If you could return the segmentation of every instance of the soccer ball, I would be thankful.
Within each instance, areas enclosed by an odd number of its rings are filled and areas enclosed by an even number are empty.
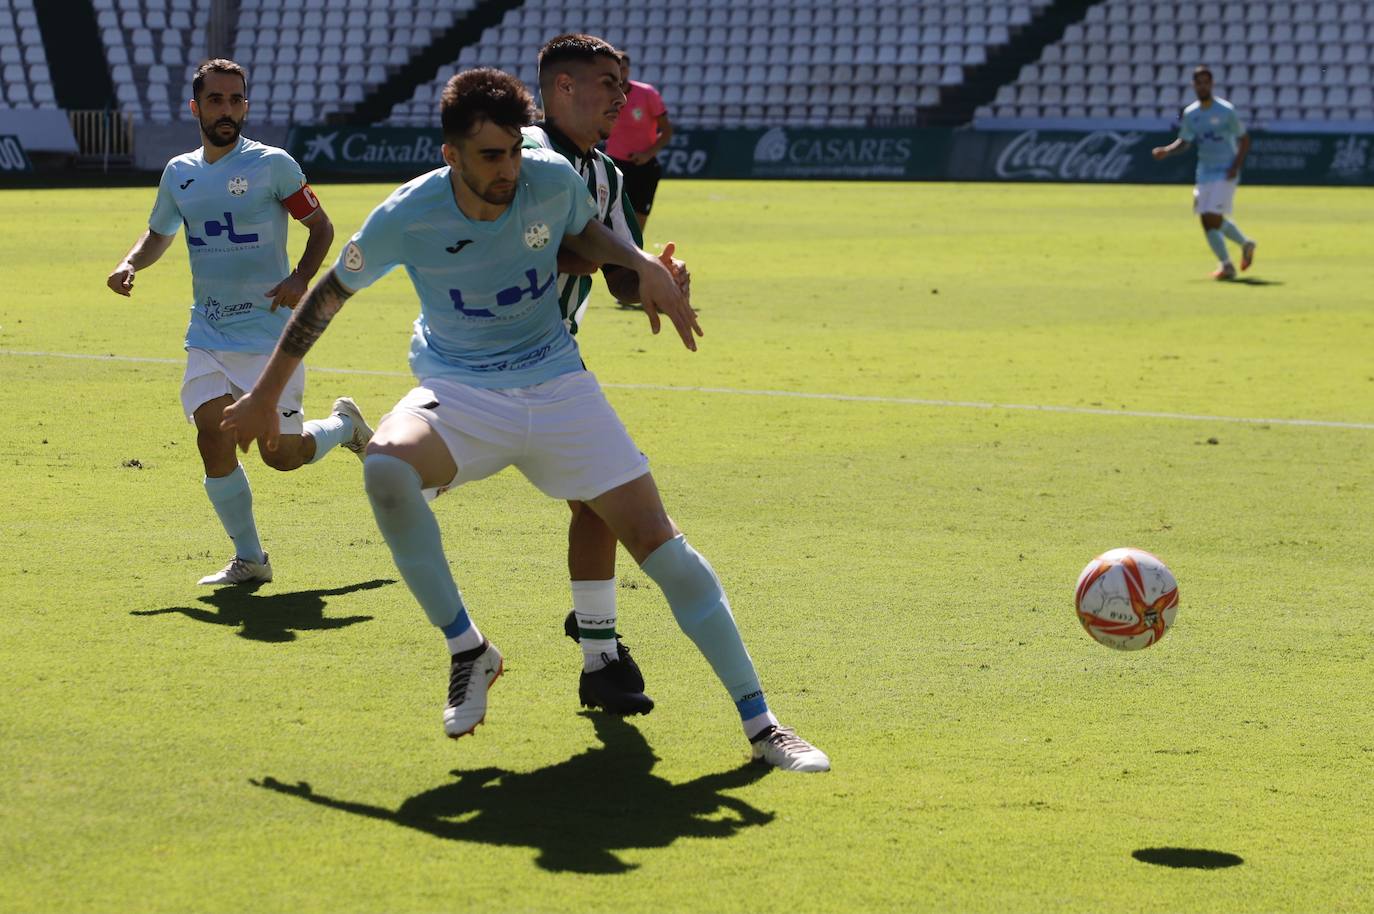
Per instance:
[[[1077,581],[1075,600],[1078,618],[1089,635],[1101,644],[1120,650],[1138,650],[1149,646],[1162,638],[1174,620],[1179,600],[1177,583],[1173,575],[1159,558],[1143,550],[1128,547],[1111,550],[1095,558],[1084,568]]]

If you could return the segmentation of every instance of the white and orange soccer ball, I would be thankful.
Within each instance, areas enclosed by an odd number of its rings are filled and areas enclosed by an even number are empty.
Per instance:
[[[1160,559],[1146,551],[1129,547],[1110,550],[1090,561],[1078,578],[1075,595],[1077,615],[1084,628],[1093,639],[1106,646],[1121,650],[1137,650],[1145,648],[1160,640],[1174,621],[1179,601],[1177,582],[1171,572]]]

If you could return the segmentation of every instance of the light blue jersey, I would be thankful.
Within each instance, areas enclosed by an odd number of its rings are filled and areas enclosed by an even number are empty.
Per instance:
[[[1247,133],[1232,104],[1221,98],[1213,96],[1211,105],[1203,107],[1200,101],[1195,101],[1183,111],[1178,138],[1196,145],[1198,156],[1196,182],[1201,184],[1224,180],[1235,158],[1238,140]]]
[[[598,211],[584,181],[562,156],[547,150],[525,151],[514,199],[496,221],[472,221],[458,209],[447,165],[400,186],[369,217],[343,250],[334,268],[336,278],[353,291],[367,287],[397,266],[404,266],[420,299],[421,313],[415,322],[410,355],[411,368],[417,378],[446,377],[479,388],[527,387],[582,368],[577,346],[564,324],[557,293],[557,253],[564,235],[579,234]]]
[[[266,294],[291,272],[286,249],[288,214],[284,201],[300,192],[306,183],[300,167],[286,151],[241,137],[232,152],[207,165],[202,148],[171,159],[164,170],[148,226],[156,233],[172,236],[184,224],[195,296],[185,346],[215,350],[271,353],[291,312],[288,308],[270,312],[271,297]]]

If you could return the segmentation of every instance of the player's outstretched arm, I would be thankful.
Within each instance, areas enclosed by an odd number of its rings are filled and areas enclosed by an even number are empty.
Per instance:
[[[1181,139],[1177,139],[1166,146],[1152,148],[1152,156],[1157,160],[1161,160],[1187,148],[1188,142]]]
[[[603,268],[603,273],[609,292],[622,304],[635,304],[640,302],[638,275],[630,270],[612,265]],[[685,262],[672,256],[674,247],[670,245],[665,252],[659,254],[658,258],[670,271],[690,306],[690,276]]]
[[[673,323],[686,347],[694,352],[697,348],[694,335],[699,336],[703,333],[687,297],[666,262],[671,263],[674,244],[666,244],[661,260],[624,240],[595,220],[589,220],[580,234],[564,236],[563,243],[577,255],[593,262],[621,266],[634,271],[638,277],[640,298],[649,317],[652,331],[656,335],[660,330],[660,313],[666,314]]]
[[[147,229],[126,256],[107,277],[107,286],[115,293],[130,297],[136,271],[146,268],[158,260],[169,247],[174,239],[175,235],[164,235]]]
[[[281,337],[261,375],[250,392],[225,409],[220,428],[233,432],[240,448],[246,452],[253,440],[260,440],[269,451],[276,450],[279,433],[279,419],[276,406],[288,381],[306,354],[353,292],[341,283],[332,269],[308,291],[284,327]]]
[[[266,293],[273,299],[269,310],[274,311],[279,307],[294,308],[304,295],[310,282],[316,275],[329,251],[335,236],[333,225],[322,206],[301,221],[308,231],[307,243],[294,271]]]

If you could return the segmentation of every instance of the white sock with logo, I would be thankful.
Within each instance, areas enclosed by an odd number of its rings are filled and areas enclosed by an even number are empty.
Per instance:
[[[618,643],[615,637],[616,615],[616,578],[604,581],[571,581],[575,617],[578,625],[579,642],[583,655],[585,672],[593,672],[606,666],[607,662],[619,659]]]

